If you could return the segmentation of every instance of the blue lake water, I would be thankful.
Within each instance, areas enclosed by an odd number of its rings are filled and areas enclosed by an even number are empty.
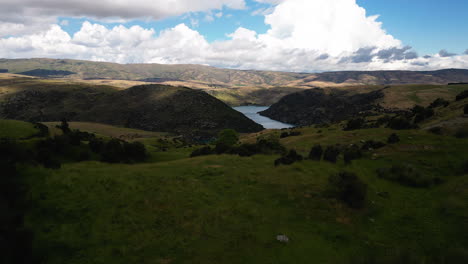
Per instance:
[[[257,113],[265,110],[268,109],[268,106],[242,106],[238,107],[234,107],[232,108],[242,113],[250,119],[266,128],[267,129],[275,129],[290,128],[294,127],[294,125],[288,124],[273,120],[267,117],[261,116],[261,115]]]

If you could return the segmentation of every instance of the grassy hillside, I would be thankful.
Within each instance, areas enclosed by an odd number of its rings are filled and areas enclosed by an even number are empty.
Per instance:
[[[464,263],[467,259],[468,205],[468,173],[462,169],[468,158],[468,139],[437,135],[421,130],[409,130],[397,131],[383,128],[343,131],[340,124],[322,128],[306,127],[293,130],[301,134],[280,139],[281,144],[306,156],[313,145],[358,144],[367,140],[385,141],[391,133],[397,133],[402,141],[366,152],[364,156],[348,165],[344,163],[341,156],[336,164],[323,161],[306,160],[289,165],[274,166],[273,162],[279,155],[257,155],[250,157],[241,157],[234,155],[213,155],[189,158],[190,152],[198,146],[186,147],[168,142],[166,151],[152,147],[163,135],[85,123],[70,123],[71,127],[115,136],[135,132],[149,137],[143,139],[151,156],[147,162],[135,164],[113,164],[91,161],[63,163],[61,168],[56,170],[21,165],[19,169],[27,183],[31,205],[25,217],[26,227],[34,232],[33,250],[37,256],[42,256],[45,263],[316,263]],[[327,195],[329,176],[341,171],[354,172],[368,187],[367,201],[363,209],[354,209]],[[377,169],[393,165],[410,165],[425,177],[439,179],[437,184],[421,188],[405,186],[400,183],[377,177]],[[287,131],[267,130],[259,133],[242,135],[241,142],[255,142],[257,138],[279,137],[280,133]],[[277,241],[277,235],[286,235],[289,239],[288,244]]]
[[[14,120],[8,120],[0,119],[0,138],[9,138],[18,139],[27,138],[31,137],[39,132],[39,130],[31,123]]]
[[[0,117],[7,119],[13,119],[37,122],[57,121],[65,118],[71,121],[102,123],[125,127],[155,131],[173,132],[191,139],[196,138],[210,138],[222,129],[229,128],[244,132],[260,131],[262,127],[222,102],[202,91],[181,87],[176,87],[161,85],[149,85],[135,86],[124,90],[120,90],[110,86],[94,85],[58,80],[40,80],[21,78],[10,79],[0,80],[0,86],[2,90],[0,97]]]
[[[279,155],[274,154],[245,157],[224,154],[189,158],[191,152],[202,147],[190,145],[171,135],[92,123],[72,122],[70,128],[94,133],[107,139],[114,137],[144,143],[148,154],[145,163],[114,164],[100,162],[94,153],[87,161],[77,162],[63,158],[61,168],[53,169],[23,164],[16,165],[27,188],[28,208],[25,212],[25,228],[34,233],[33,246],[34,255],[43,259],[43,263],[305,263],[463,263],[467,262],[468,200],[468,137],[454,137],[452,133],[435,133],[429,128],[444,125],[455,129],[454,121],[466,124],[463,108],[468,98],[435,108],[433,116],[420,123],[421,130],[392,130],[384,127],[343,131],[345,122],[329,126],[296,128],[291,130],[266,130],[241,136],[241,143],[255,143],[261,138],[277,138],[282,145],[307,158],[313,145],[348,147],[352,144],[361,146],[370,141],[385,142],[393,132],[399,136],[399,142],[365,150],[362,156],[347,164],[342,153],[336,162],[305,160],[289,165],[273,166]],[[330,196],[330,176],[343,171],[355,173],[367,187],[367,196],[362,209],[353,209],[335,196]],[[26,135],[33,124],[4,120],[0,124],[9,124],[10,129],[1,129],[4,135]],[[383,178],[379,172],[391,168],[410,168],[399,178]],[[56,123],[46,123],[52,135],[62,135]],[[85,142],[70,150],[80,153],[91,142]],[[284,243],[277,240],[277,235],[286,235],[290,242]],[[296,131],[294,136],[282,137],[288,131]],[[33,141],[28,140],[23,143],[31,148]],[[414,92],[428,92],[418,88]]]

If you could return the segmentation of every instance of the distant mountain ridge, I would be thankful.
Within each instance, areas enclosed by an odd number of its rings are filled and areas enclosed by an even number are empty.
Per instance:
[[[67,73],[67,78],[84,79],[103,79],[145,81],[164,83],[177,82],[196,82],[209,88],[276,87],[300,87],[304,88],[363,85],[388,85],[411,84],[440,84],[468,82],[468,69],[448,69],[433,71],[345,71],[314,73],[302,73],[244,70],[224,69],[201,65],[174,65],[152,64],[123,64],[63,59],[0,59],[0,68],[6,70],[10,73],[20,73],[27,74],[27,72],[42,73],[44,78],[53,77],[46,73]],[[194,83],[186,83],[190,87]]]

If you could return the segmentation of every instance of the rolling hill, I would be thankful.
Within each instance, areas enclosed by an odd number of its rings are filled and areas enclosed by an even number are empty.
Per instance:
[[[74,79],[113,80],[122,80],[141,81],[183,85],[190,87],[206,89],[221,88],[264,87],[274,87],[279,86],[308,88],[313,87],[345,86],[354,85],[386,85],[409,84],[442,84],[464,82],[468,82],[468,70],[458,69],[450,69],[435,71],[355,71],[312,73],[300,73],[242,70],[224,69],[200,65],[174,65],[152,64],[123,64],[63,59],[0,59],[0,68],[6,70],[10,73],[24,73],[45,78],[63,76]]]
[[[30,84],[23,86],[19,83],[15,86],[7,88],[5,93],[0,98],[0,117],[6,119],[24,120],[34,122],[58,121],[64,118],[68,120],[100,123],[159,132],[171,132],[183,135],[190,139],[199,139],[210,138],[222,129],[231,128],[241,132],[254,132],[262,130],[263,128],[229,106],[204,92],[187,88],[158,85],[142,85],[123,90],[119,90],[112,87],[56,83],[51,82],[46,85],[31,86]]]

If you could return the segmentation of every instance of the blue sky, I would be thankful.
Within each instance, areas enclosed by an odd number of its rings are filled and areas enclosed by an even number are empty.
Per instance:
[[[452,52],[461,53],[465,51],[468,47],[468,1],[464,0],[359,0],[358,4],[366,8],[368,14],[373,15],[380,14],[379,20],[383,22],[383,26],[388,32],[404,42],[406,44],[411,46],[423,54],[437,53],[441,49],[446,49]]]
[[[415,49],[422,54],[433,54],[445,49],[451,52],[462,53],[468,48],[468,1],[462,0],[368,0],[357,0],[358,4],[366,9],[368,15],[379,15],[379,21],[383,22],[383,28],[389,33]],[[213,15],[222,11],[223,17],[214,21],[207,21],[205,12],[190,13],[158,20],[135,20],[125,23],[106,23],[98,22],[108,27],[112,27],[121,24],[128,26],[139,25],[145,28],[153,28],[159,30],[173,27],[183,22],[196,29],[209,41],[223,40],[227,39],[226,34],[233,32],[240,26],[254,30],[259,33],[265,33],[270,27],[264,23],[264,16],[251,14],[256,10],[270,7],[271,5],[248,0],[246,10],[237,10],[226,8],[222,10],[213,11]],[[69,25],[62,28],[71,34],[79,31],[83,22],[88,21],[99,22],[90,18],[61,17],[58,19],[69,21]],[[192,24],[195,20],[198,24]]]
[[[231,68],[297,71],[315,71],[360,69],[364,70],[387,69],[402,69],[421,70],[445,68],[468,68],[468,1],[464,0],[254,0],[145,0],[122,0],[117,3],[112,0],[41,0],[3,0],[0,12],[0,57],[11,58],[45,57],[82,59],[123,63],[192,63]]]

